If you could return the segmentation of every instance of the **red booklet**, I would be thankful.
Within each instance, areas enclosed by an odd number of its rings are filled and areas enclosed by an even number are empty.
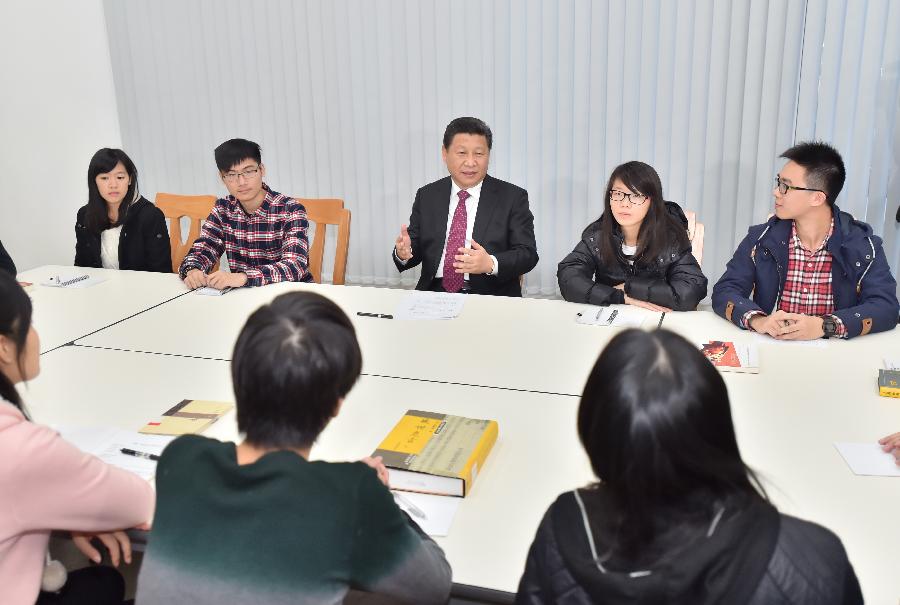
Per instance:
[[[701,353],[715,366],[722,371],[758,373],[759,369],[757,348],[753,345],[737,344],[730,341],[720,341],[714,340],[700,345]]]

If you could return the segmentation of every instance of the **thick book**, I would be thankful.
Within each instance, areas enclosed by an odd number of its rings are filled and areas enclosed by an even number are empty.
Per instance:
[[[887,369],[880,369],[878,378],[879,394],[880,396],[900,398],[900,371]]]
[[[233,404],[224,402],[185,399],[163,414],[160,418],[149,422],[139,430],[141,434],[179,435],[199,433],[233,408]]]
[[[758,351],[755,345],[749,344],[739,344],[729,341],[720,341],[714,340],[700,345],[701,352],[719,371],[751,373],[759,373]]]
[[[384,463],[389,469],[390,489],[463,497],[469,493],[476,478],[498,437],[499,429],[497,421],[476,419],[417,410],[409,410],[400,420],[372,454],[383,458]]]

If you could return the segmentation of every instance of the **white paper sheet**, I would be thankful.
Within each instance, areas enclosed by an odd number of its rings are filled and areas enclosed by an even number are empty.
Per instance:
[[[424,532],[430,536],[447,536],[458,509],[464,498],[448,496],[442,496],[402,491],[393,491],[398,506],[409,514],[412,519],[419,525]]]
[[[400,320],[447,320],[456,318],[462,311],[467,295],[456,293],[417,291],[413,291],[404,296],[398,304],[393,318]]]
[[[879,476],[900,476],[900,467],[896,464],[893,454],[884,452],[878,443],[859,443],[835,442],[834,445],[854,474],[858,475]]]
[[[647,312],[626,306],[616,306],[600,307],[593,306],[586,307],[576,314],[576,322],[581,324],[590,325],[622,327],[640,327],[648,316]],[[653,314],[658,318],[659,314]]]
[[[883,361],[884,365],[884,369],[889,370],[900,370],[900,358],[892,357],[894,358],[885,357]]]
[[[94,455],[109,464],[136,474],[146,480],[153,479],[156,471],[156,461],[124,454],[120,450],[124,448],[155,455],[160,455],[165,447],[175,437],[160,435],[146,435],[133,431],[129,431],[108,427],[63,427],[55,427],[62,437],[83,451]]]

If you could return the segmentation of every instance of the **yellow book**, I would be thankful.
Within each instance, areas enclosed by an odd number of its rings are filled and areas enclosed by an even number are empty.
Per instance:
[[[234,407],[232,403],[198,400],[183,400],[172,408],[167,411],[158,419],[149,422],[138,431],[145,434],[178,435],[199,433]]]
[[[499,429],[497,421],[475,419],[417,410],[409,410],[381,443],[372,455],[381,456],[389,469],[391,489],[464,497],[471,491],[472,485],[498,437]]]
[[[878,381],[879,391],[880,396],[900,398],[900,371],[894,370],[888,370],[880,369]]]

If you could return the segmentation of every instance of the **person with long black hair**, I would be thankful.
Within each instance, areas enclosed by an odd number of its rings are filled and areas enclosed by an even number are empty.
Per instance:
[[[88,172],[88,203],[78,210],[76,221],[76,252],[74,264],[78,266],[156,272],[172,272],[171,248],[164,215],[158,208],[139,194],[138,173],[133,161],[120,149],[103,148],[96,152],[90,161]]]
[[[615,168],[610,176],[605,193],[603,214],[586,228],[574,250],[559,263],[557,277],[562,295],[567,301],[600,305],[629,304],[657,311],[692,311],[707,294],[707,281],[692,253],[686,230],[688,223],[683,211],[676,203],[664,201],[660,178],[652,167],[642,162],[630,161]]]
[[[149,483],[129,472],[109,466],[98,458],[82,452],[64,440],[53,430],[30,421],[15,385],[32,379],[39,373],[39,338],[31,323],[32,307],[30,298],[11,276],[0,271],[0,512],[0,601],[10,605],[77,604],[121,604],[124,594],[124,581],[115,569],[103,566],[85,568],[65,575],[57,564],[52,574],[44,571],[51,530],[72,530],[77,548],[98,564],[102,556],[90,542],[95,537],[108,548],[114,566],[122,559],[131,562],[129,539],[122,529],[146,524],[153,516],[154,492]]]
[[[725,382],[711,363],[688,340],[668,331],[626,330],[612,339],[599,357],[584,388],[577,417],[577,431],[599,482],[561,495],[545,514],[530,550],[516,600],[519,605],[541,605],[563,601],[572,605],[593,603],[724,604],[849,605],[863,603],[858,581],[839,538],[821,526],[779,513],[769,501],[758,479],[742,460],[736,440]]]

